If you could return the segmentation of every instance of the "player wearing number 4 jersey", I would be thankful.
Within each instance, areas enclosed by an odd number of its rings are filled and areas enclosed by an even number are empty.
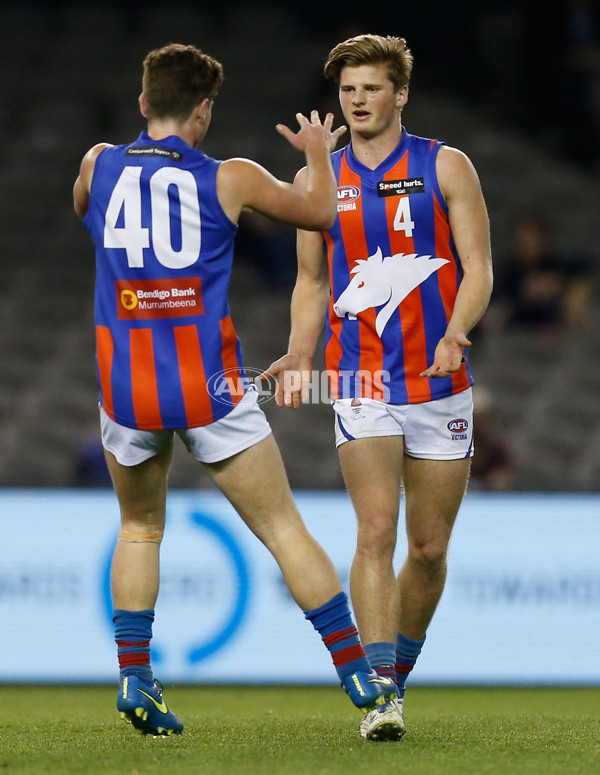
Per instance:
[[[278,403],[297,408],[307,392],[307,381],[324,316],[326,320],[326,364],[330,373],[337,445],[343,473],[358,519],[357,547],[351,571],[351,593],[361,637],[372,664],[380,674],[396,679],[400,697],[364,716],[360,734],[372,740],[399,738],[404,734],[403,701],[406,677],[415,664],[445,583],[447,545],[467,481],[473,446],[471,379],[467,357],[468,335],[488,306],[492,283],[488,219],[477,175],[466,155],[439,142],[410,135],[400,122],[407,99],[413,58],[403,38],[361,35],[339,44],[330,53],[324,72],[338,84],[341,107],[351,132],[351,144],[332,155],[338,186],[338,218],[322,235],[301,230],[298,237],[299,273],[292,300],[292,325],[288,354],[268,368],[279,376]],[[396,579],[393,566],[401,487],[405,494],[408,555]],[[305,384],[284,378],[288,371],[301,372]],[[304,169],[296,180],[307,180]]]
[[[242,354],[229,314],[227,294],[236,224],[243,208],[251,208],[269,217],[306,229],[329,229],[335,218],[335,180],[329,155],[343,129],[332,131],[332,115],[322,123],[315,111],[309,120],[298,113],[300,128],[296,134],[282,125],[277,130],[307,157],[307,185],[283,183],[255,163],[239,158],[219,163],[198,150],[209,127],[213,102],[223,78],[221,64],[192,46],[173,44],[149,53],[145,60],[140,108],[149,125],[136,141],[125,146],[96,145],[85,155],[74,189],[74,207],[90,232],[96,248],[96,332],[102,439],[121,512],[121,526],[113,557],[111,577],[115,630],[121,676],[117,707],[122,717],[146,735],[180,734],[184,727],[168,707],[150,666],[150,643],[159,583],[159,549],[164,530],[167,481],[174,434],[178,434],[252,530],[275,556],[291,593],[330,650],[341,684],[355,704],[367,713],[397,693],[393,682],[376,675],[368,662],[335,571],[327,555],[308,533],[293,501],[279,452],[252,387],[244,389]]]

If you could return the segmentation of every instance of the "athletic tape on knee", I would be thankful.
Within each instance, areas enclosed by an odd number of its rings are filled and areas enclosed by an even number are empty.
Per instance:
[[[131,532],[120,528],[118,535],[118,540],[133,543],[161,543],[163,538],[164,530],[159,530],[152,533]]]

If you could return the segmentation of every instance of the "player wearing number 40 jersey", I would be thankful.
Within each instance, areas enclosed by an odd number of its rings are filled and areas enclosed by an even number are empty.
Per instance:
[[[240,346],[229,313],[227,294],[236,228],[218,201],[216,181],[219,164],[175,135],[156,141],[144,131],[134,144],[105,148],[96,158],[89,205],[84,221],[97,247],[96,316],[97,355],[102,405],[110,418],[125,426],[144,429],[182,428],[206,425],[226,415],[244,395],[231,389],[237,381],[225,382],[217,397],[211,395],[206,385],[210,377],[226,370],[242,375]]]
[[[332,114],[322,124],[316,111],[309,120],[298,113],[299,132],[278,125],[279,132],[306,157],[308,185],[280,182],[259,165],[241,158],[218,163],[199,150],[208,129],[214,100],[223,77],[221,64],[194,47],[173,44],[149,53],[145,60],[140,110],[148,120],[147,130],[134,143],[122,146],[96,145],[85,155],[74,189],[74,210],[83,218],[97,249],[96,325],[102,440],[121,511],[121,527],[113,556],[111,576],[115,629],[121,677],[117,706],[121,716],[144,734],[161,735],[181,734],[183,725],[169,709],[150,667],[150,642],[159,582],[159,549],[164,530],[166,490],[174,434],[178,434],[252,530],[276,558],[291,593],[330,650],[341,684],[355,704],[367,713],[396,695],[395,684],[371,671],[336,572],[327,556],[307,531],[293,501],[279,452],[252,388],[241,395],[218,375],[229,369],[241,377],[241,352],[229,314],[227,294],[236,224],[243,208],[249,207],[269,217],[306,229],[328,229],[335,219],[336,184],[329,155],[343,129],[332,130]]]
[[[316,344],[326,317],[326,362],[330,375],[337,445],[344,478],[358,518],[357,548],[351,570],[351,593],[361,637],[376,671],[397,681],[400,697],[369,713],[360,725],[361,735],[373,740],[385,738],[390,727],[404,731],[403,700],[406,677],[414,666],[444,586],[447,549],[453,525],[465,489],[473,447],[471,379],[466,352],[471,343],[467,337],[489,304],[492,279],[488,218],[477,175],[467,156],[436,141],[409,135],[400,121],[407,100],[413,58],[403,38],[361,35],[342,42],[330,52],[324,72],[338,84],[341,107],[351,133],[351,144],[332,155],[338,186],[338,218],[322,235],[301,230],[298,236],[299,273],[292,300],[292,322],[288,353],[268,369],[279,376],[278,403],[297,408],[306,394]],[[405,493],[408,554],[397,578],[393,567],[401,489]],[[284,378],[289,371],[301,373],[303,382]],[[307,179],[303,169],[296,180]]]

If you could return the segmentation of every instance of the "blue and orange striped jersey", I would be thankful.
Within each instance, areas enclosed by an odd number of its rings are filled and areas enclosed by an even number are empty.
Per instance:
[[[429,379],[418,375],[433,363],[435,348],[444,334],[452,312],[462,274],[448,219],[448,209],[438,184],[435,168],[440,142],[411,135],[404,130],[400,143],[385,161],[373,171],[364,165],[353,154],[351,144],[333,154],[332,159],[338,183],[338,216],[333,227],[324,234],[330,273],[331,295],[326,327],[325,354],[327,369],[336,376],[330,379],[331,398],[371,397],[397,404],[419,403],[447,396],[467,389],[473,382],[467,361],[449,378]]]
[[[229,369],[244,378],[241,347],[232,323],[227,296],[237,226],[227,218],[216,197],[216,176],[219,164],[175,135],[156,142],[143,132],[134,143],[106,148],[97,157],[91,188],[89,206],[84,221],[96,247],[95,313],[97,368],[101,404],[109,416],[123,426],[148,430],[198,427],[224,417],[241,400],[244,390],[228,389],[240,380],[220,382],[218,391],[208,389],[212,380]]]

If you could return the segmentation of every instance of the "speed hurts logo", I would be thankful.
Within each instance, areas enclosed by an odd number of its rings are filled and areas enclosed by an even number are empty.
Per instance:
[[[447,424],[447,427],[451,434],[453,440],[467,440],[467,433],[469,426],[468,420],[458,418],[454,419]]]
[[[377,187],[378,197],[400,196],[410,194],[425,193],[425,187],[424,180],[421,176],[420,178],[412,178],[397,180],[383,180],[378,182]]]
[[[115,281],[117,301],[118,318],[121,320],[169,318],[204,314],[201,292],[201,280],[197,276],[172,280],[159,279],[155,280]]]

